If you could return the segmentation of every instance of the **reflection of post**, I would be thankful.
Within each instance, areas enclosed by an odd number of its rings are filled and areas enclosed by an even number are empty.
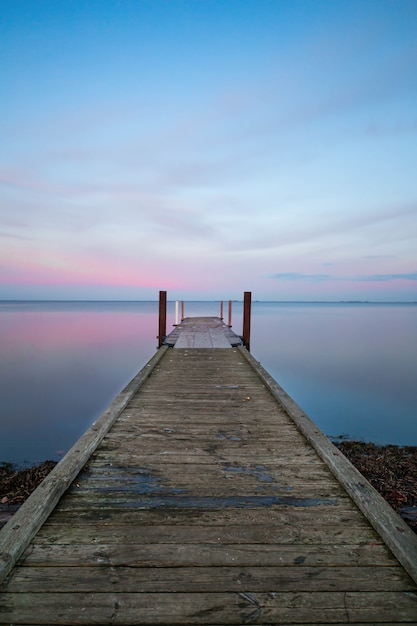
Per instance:
[[[250,341],[251,319],[251,292],[244,292],[244,300],[243,323],[243,340],[244,344],[248,351],[250,351]]]
[[[159,291],[159,322],[158,345],[159,349],[163,344],[164,339],[166,336],[166,313],[167,291]]]
[[[232,302],[230,299],[228,302],[228,326],[231,327],[232,325]]]
[[[223,301],[220,301],[220,319],[223,320]]]

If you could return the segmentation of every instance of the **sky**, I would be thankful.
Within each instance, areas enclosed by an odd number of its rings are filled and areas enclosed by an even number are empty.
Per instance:
[[[246,290],[257,300],[322,300],[417,301],[417,1],[407,0],[0,0],[0,299],[93,299],[140,300],[157,299],[159,290],[167,290],[169,299],[240,299]]]

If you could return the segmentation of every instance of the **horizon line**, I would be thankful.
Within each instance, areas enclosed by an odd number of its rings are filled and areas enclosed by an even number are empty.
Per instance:
[[[252,303],[274,303],[278,304],[282,303],[301,304],[417,304],[417,300],[397,300],[393,301],[381,300],[274,300],[252,299]],[[158,303],[158,299],[140,299],[136,300],[132,299],[53,299],[50,298],[46,299],[4,299],[0,298],[0,303],[85,303],[130,303],[153,302]],[[243,303],[243,299],[224,299],[220,298],[214,299],[186,299],[167,299],[167,302],[215,302],[217,303],[229,301]]]

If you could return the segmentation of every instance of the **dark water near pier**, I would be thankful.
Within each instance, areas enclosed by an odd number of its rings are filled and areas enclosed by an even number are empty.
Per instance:
[[[158,302],[0,302],[0,461],[30,463],[48,458],[59,459],[155,352],[158,323]],[[328,436],[345,435],[352,438],[404,445],[417,445],[417,304],[269,303],[253,302],[251,349],[253,354]],[[194,302],[185,304],[185,315],[219,315],[219,303]],[[233,329],[240,335],[242,327],[242,303],[233,304]],[[174,322],[175,303],[168,303],[168,331]],[[223,315],[227,318],[226,302]]]

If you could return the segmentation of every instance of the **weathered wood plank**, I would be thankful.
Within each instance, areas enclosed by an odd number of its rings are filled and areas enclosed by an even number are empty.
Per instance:
[[[127,526],[104,524],[97,521],[91,528],[84,525],[60,528],[55,525],[47,526],[36,537],[36,543],[87,543],[91,540],[95,542],[142,543],[216,543],[284,545],[301,543],[306,544],[328,545],[329,539],[337,541],[339,546],[370,542],[374,545],[378,538],[374,530],[364,524],[351,524],[341,525],[336,529],[329,523],[324,525],[288,523],[275,526],[263,525],[253,525],[195,526],[189,525],[188,519],[184,516],[183,523],[172,525],[157,523],[147,526]]]
[[[135,441],[124,438],[120,441],[116,437],[110,441],[103,442],[102,452],[119,451],[122,446],[126,453],[134,451],[139,455],[143,452],[147,454],[180,454],[184,453],[205,454],[213,456],[220,456],[226,459],[240,454],[249,458],[248,464],[256,464],[256,458],[261,465],[264,456],[279,456],[284,446],[289,450],[293,449],[297,444],[292,440],[281,443],[276,443],[271,440],[260,441],[258,445],[253,441],[244,440],[208,439],[197,440],[190,437],[178,439],[159,441],[155,438],[150,438],[144,441],[139,438]],[[259,452],[262,445],[262,453]]]
[[[93,492],[89,494],[71,494],[67,509],[76,512],[77,508],[83,508],[87,507],[99,509],[111,506],[115,509],[120,508],[157,509],[172,508],[183,509],[212,510],[234,508],[254,509],[278,506],[286,506],[309,507],[314,511],[314,507],[322,505],[332,505],[337,506],[337,498],[331,494],[318,497],[314,495],[253,495],[210,496],[184,495],[158,495],[144,496],[132,494],[97,493]]]
[[[327,477],[313,475],[304,481],[300,476],[281,475],[274,472],[270,473],[261,468],[243,468],[237,465],[233,471],[228,469],[212,475],[204,473],[205,465],[201,472],[196,472],[181,471],[181,466],[164,465],[156,471],[143,468],[143,472],[124,474],[121,469],[116,468],[112,475],[107,474],[101,477],[89,473],[78,478],[68,491],[68,495],[83,496],[93,491],[98,494],[131,495],[171,495],[176,494],[225,497],[237,495],[243,496],[249,493],[266,496],[287,495],[302,497],[345,497],[343,490]],[[174,472],[173,467],[180,467],[179,473]],[[168,471],[163,470],[168,467]]]
[[[276,432],[269,432],[257,428],[256,423],[248,420],[241,422],[230,420],[226,421],[205,413],[198,416],[198,420],[210,422],[210,429],[198,429],[179,416],[175,421],[171,413],[170,418],[159,422],[149,418],[139,421],[136,426],[132,426],[130,439],[133,437],[144,441],[153,440],[157,443],[176,439],[180,440],[189,437],[199,437],[203,440],[223,439],[227,441],[235,441],[230,437],[239,437],[255,443],[255,437],[262,441],[274,443],[284,449],[287,442],[291,442],[294,446],[309,447],[304,438],[294,430],[290,433],[287,427],[281,429],[275,428]],[[115,428],[114,435],[119,444],[125,439],[129,440],[129,423],[122,428]],[[225,431],[226,423],[230,429]]]
[[[254,447],[250,450],[245,449],[228,451],[222,455],[217,452],[217,448],[211,447],[206,450],[199,448],[190,448],[179,455],[177,450],[170,450],[167,446],[166,450],[152,452],[147,448],[143,451],[138,450],[133,444],[129,448],[124,445],[122,450],[117,446],[111,446],[107,444],[101,446],[99,452],[95,457],[99,462],[116,465],[131,465],[135,463],[149,465],[158,460],[158,464],[169,463],[175,463],[183,465],[194,464],[200,464],[205,465],[211,461],[223,463],[228,462],[242,465],[246,463],[261,463],[269,465],[274,463],[278,466],[299,461],[305,465],[321,464],[312,450],[295,450],[292,454],[288,447],[285,454],[265,452],[261,456]]]
[[[183,477],[185,472],[187,478],[192,475],[196,481],[215,481],[222,477],[239,478],[246,479],[253,474],[262,482],[271,482],[283,479],[296,479],[319,480],[323,479],[334,480],[328,468],[319,463],[291,464],[275,464],[271,466],[259,464],[245,464],[213,462],[204,466],[189,464],[184,468],[176,464],[165,463],[161,469],[160,463],[153,462],[145,466],[140,464],[119,466],[102,460],[101,464],[98,460],[87,466],[78,478],[82,479],[88,477],[89,482],[93,481],[126,479],[127,483],[131,479],[148,474],[168,476],[173,480],[177,480]]]
[[[208,565],[189,566],[147,567],[140,564],[136,567],[130,561],[128,566],[74,567],[19,567],[6,589],[10,593],[52,593],[56,592],[58,579],[60,593],[82,592],[87,593],[110,593],[120,591],[124,593],[202,593],[209,589],[211,593],[228,592],[269,592],[273,591],[308,592],[356,591],[375,592],[414,591],[414,585],[401,567],[373,567],[373,577],[369,577],[369,567],[323,567],[289,566],[282,568],[261,566],[257,567],[227,567]]]
[[[242,592],[238,593],[139,593],[51,593],[47,594],[27,593],[8,594],[0,616],[4,623],[12,623],[16,613],[20,614],[22,623],[50,624],[52,615],[56,616],[54,622],[58,624],[94,624],[98,625],[121,624],[129,625],[144,624],[251,624],[315,623],[391,621],[395,623],[416,621],[416,598],[414,594],[401,592],[273,592],[267,593]]]
[[[71,543],[33,544],[27,549],[22,564],[26,567],[83,566],[102,565],[138,567],[216,567],[232,566],[236,568],[249,567],[265,567],[284,568],[298,566],[325,568],[331,571],[337,566],[352,567],[367,567],[367,577],[372,579],[369,568],[388,567],[399,567],[398,561],[394,559],[384,545],[372,542],[333,546],[325,543],[312,545],[297,543],[287,545],[281,544],[254,544],[222,543],[212,538],[212,544],[204,543],[195,536],[196,541],[179,544],[173,543],[175,537],[179,541],[180,536],[168,538],[166,530],[158,544],[154,537],[151,544],[134,544],[129,542],[121,543],[121,539],[115,542],[104,544],[101,535],[90,543],[75,544]]]
[[[368,622],[354,621],[355,626],[397,626],[400,624],[406,623],[409,626],[417,626],[417,622],[415,621],[400,622],[396,620],[395,622],[390,621],[378,622],[374,621]],[[301,623],[299,622],[295,623],[295,622],[288,623],[285,619],[285,622],[279,621],[280,626],[305,626],[306,622]],[[49,622],[41,625],[32,621],[30,626],[56,626],[56,621],[53,625]],[[330,626],[346,626],[346,621],[342,622],[332,621]],[[318,623],[314,622],[314,626],[329,626],[329,622],[324,623],[322,622]],[[224,622],[223,624],[210,624],[210,626],[227,626]],[[164,624],[159,626],[174,626],[171,620],[168,624]],[[73,624],[69,625],[68,622],[66,626],[74,626]],[[140,622],[141,626],[147,626]]]
[[[285,495],[301,497],[333,498],[345,495],[341,487],[328,479],[304,480],[300,478],[282,477],[278,480],[262,478],[250,475],[236,476],[231,472],[225,472],[224,476],[212,481],[205,481],[203,476],[193,475],[192,479],[185,476],[171,476],[165,473],[155,474],[149,473],[135,478],[131,477],[124,480],[122,476],[111,478],[96,479],[77,482],[68,490],[68,494],[77,498],[86,496],[91,497],[110,494],[114,497],[145,495],[172,495],[177,494],[205,496],[228,497],[236,495],[244,496],[249,493],[255,493],[259,495]]]
[[[106,443],[101,447],[102,458],[107,458],[110,463],[117,464],[119,460],[129,465],[140,464],[148,464],[157,458],[163,462],[166,456],[169,463],[181,463],[184,457],[188,463],[206,464],[210,462],[233,463],[239,465],[244,465],[246,459],[246,464],[250,465],[257,464],[269,465],[274,462],[274,459],[280,456],[280,448],[269,446],[261,454],[255,445],[227,446],[217,442],[199,446],[199,442],[163,448],[150,445],[135,448],[133,442],[123,446],[123,452],[115,442],[110,444]],[[298,456],[295,452],[293,458],[307,459],[311,458],[309,453],[304,454],[300,449]]]
[[[111,506],[97,511],[86,508],[77,510],[77,527],[98,524],[103,527],[109,525],[134,526],[158,524],[213,527],[242,526],[264,526],[272,529],[276,526],[287,525],[297,525],[307,532],[311,529],[345,529],[351,526],[369,528],[369,524],[355,506],[349,498],[340,501],[338,506],[322,506],[314,510],[314,524],[312,524],[312,517],[310,509],[298,507],[286,507],[263,509],[221,509],[208,511],[204,510],[167,508],[163,509],[134,509],[114,510]],[[52,526],[69,526],[68,511],[65,506],[65,501],[61,501],[59,508],[54,511],[39,532],[43,534],[43,529]]]

